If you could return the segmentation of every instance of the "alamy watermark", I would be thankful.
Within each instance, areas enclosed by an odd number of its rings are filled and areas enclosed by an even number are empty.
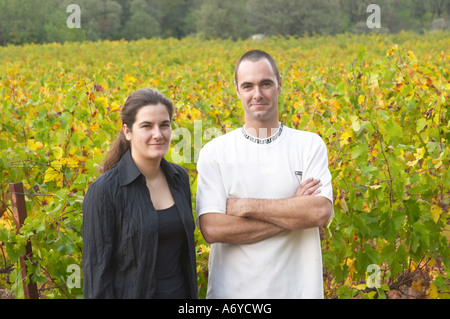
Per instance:
[[[372,14],[367,18],[366,23],[367,27],[371,29],[376,28],[381,28],[381,9],[379,5],[375,4],[370,4],[367,8],[366,12]]]
[[[77,4],[71,4],[67,7],[66,11],[67,13],[71,13],[67,19],[66,24],[68,28],[81,28],[81,9],[79,5]]]
[[[71,273],[67,278],[66,284],[68,288],[72,289],[73,288],[81,288],[81,269],[79,265],[75,264],[69,264],[66,270],[67,273]]]
[[[81,28],[81,7],[77,4],[69,4],[65,12],[70,13],[66,21],[67,28]],[[381,28],[381,7],[377,4],[369,4],[366,10],[367,13],[371,13],[367,19],[366,22],[367,27],[371,29],[377,28]]]
[[[369,288],[377,288],[377,289],[381,287],[381,267],[376,264],[372,264],[367,267],[366,272],[369,274],[366,279],[366,287]]]

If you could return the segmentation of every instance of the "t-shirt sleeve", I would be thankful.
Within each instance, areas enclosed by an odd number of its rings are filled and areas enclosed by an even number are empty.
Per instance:
[[[200,229],[199,220],[200,216],[207,213],[226,213],[226,207],[227,195],[223,183],[219,163],[213,157],[211,153],[211,148],[205,147],[200,152],[197,164],[197,170],[198,174],[197,179],[196,212],[197,225]]]
[[[303,180],[310,178],[320,179],[322,186],[319,188],[320,192],[317,196],[322,196],[328,198],[333,204],[332,177],[328,165],[328,160],[327,149],[326,145],[320,136],[316,135],[311,146],[311,152],[309,152],[309,158],[308,156],[307,166],[305,170],[305,175]],[[330,219],[331,220],[334,216],[334,210]]]

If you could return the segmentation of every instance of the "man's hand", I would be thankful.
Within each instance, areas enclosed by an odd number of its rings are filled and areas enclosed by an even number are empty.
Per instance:
[[[309,178],[301,184],[294,195],[294,197],[299,196],[311,195],[315,195],[320,193],[320,190],[318,190],[322,185],[319,179],[315,180],[314,178]]]
[[[328,222],[332,212],[332,205],[329,199],[319,196],[313,196],[320,193],[319,189],[322,185],[319,180],[315,180],[311,178],[300,185],[296,192],[292,197],[283,199],[264,199],[242,198],[231,198],[227,200],[227,210],[226,214],[230,216],[242,217],[274,224],[282,228],[289,229],[303,229],[320,226],[324,226]]]

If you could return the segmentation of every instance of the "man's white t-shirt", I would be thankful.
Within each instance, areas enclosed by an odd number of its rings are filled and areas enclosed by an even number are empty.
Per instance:
[[[216,138],[205,145],[201,151],[197,165],[198,176],[197,201],[197,221],[200,215],[208,213],[226,213],[226,202],[228,198],[246,198],[279,199],[292,197],[302,182],[311,177],[321,180],[320,195],[333,201],[331,177],[328,167],[327,148],[322,139],[316,134],[281,126],[277,133],[266,139],[255,139],[242,128],[238,129]],[[209,272],[207,298],[323,298],[322,262],[319,229],[316,227],[304,230],[285,231],[273,237],[251,244],[238,244],[212,243],[209,258]]]

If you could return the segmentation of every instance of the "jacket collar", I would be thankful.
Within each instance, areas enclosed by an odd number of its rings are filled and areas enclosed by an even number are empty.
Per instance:
[[[122,157],[118,164],[118,167],[120,179],[120,185],[125,186],[133,182],[139,178],[145,183],[145,178],[139,170],[136,165],[131,155],[131,149],[128,149]],[[177,187],[178,185],[176,178],[180,179],[179,173],[173,168],[171,163],[166,160],[167,159],[162,158],[161,163],[161,167],[166,176],[167,180],[172,186]]]

